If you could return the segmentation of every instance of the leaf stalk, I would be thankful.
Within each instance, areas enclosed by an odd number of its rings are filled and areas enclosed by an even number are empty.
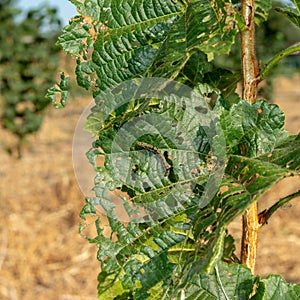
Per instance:
[[[282,198],[273,205],[268,209],[265,210],[260,213],[259,214],[259,222],[261,226],[265,225],[273,214],[277,211],[277,209],[281,207],[291,200],[295,198],[300,196],[300,190],[298,190],[298,191],[294,193],[283,198]]]
[[[285,49],[278,53],[269,61],[261,72],[260,76],[260,80],[264,80],[265,79],[267,74],[279,61],[293,53],[300,51],[300,43],[297,43]]]

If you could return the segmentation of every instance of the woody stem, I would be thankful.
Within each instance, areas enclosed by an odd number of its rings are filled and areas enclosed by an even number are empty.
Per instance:
[[[242,67],[243,77],[243,98],[251,103],[255,102],[257,93],[257,87],[259,80],[259,70],[255,50],[255,29],[254,14],[255,10],[254,5],[255,0],[242,0],[242,15],[245,27],[243,29],[240,34],[241,38]],[[241,263],[251,269],[254,274],[255,271],[255,266],[258,237],[258,230],[260,226],[258,219],[257,203],[253,202],[247,209],[243,216],[243,228],[241,250]]]

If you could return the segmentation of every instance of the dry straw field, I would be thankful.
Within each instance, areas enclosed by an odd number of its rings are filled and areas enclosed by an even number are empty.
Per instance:
[[[64,110],[49,109],[42,130],[35,136],[31,138],[21,160],[10,157],[5,150],[6,143],[12,139],[5,131],[0,131],[1,140],[0,155],[1,162],[0,177],[0,299],[46,300],[84,300],[97,299],[97,276],[99,268],[96,258],[96,248],[85,240],[78,234],[79,212],[84,202],[84,197],[77,186],[72,163],[72,140],[76,123],[80,115],[91,99],[83,98],[73,99]],[[289,281],[300,282],[300,228],[299,224],[300,214],[299,198],[292,200],[291,206],[279,210],[260,233],[257,273],[263,276],[269,273],[280,273]],[[279,78],[275,84],[275,101],[287,113],[287,128],[291,133],[299,132],[300,116],[300,75],[289,79]],[[290,190],[297,190],[300,185],[299,179],[294,178],[278,186],[267,195],[265,201],[260,204],[262,208]],[[238,236],[240,228],[239,220],[231,225],[232,232]]]

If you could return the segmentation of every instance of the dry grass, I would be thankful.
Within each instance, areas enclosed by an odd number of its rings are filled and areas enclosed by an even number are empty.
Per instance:
[[[0,178],[1,182],[0,223],[0,299],[96,299],[97,291],[97,277],[99,266],[95,257],[97,249],[91,245],[78,234],[79,212],[84,202],[84,198],[79,189],[73,171],[71,149],[74,127],[81,112],[89,100],[85,100],[81,104],[77,98],[76,103],[70,103],[70,107],[65,110],[57,111],[50,109],[42,129],[31,141],[29,148],[25,150],[23,160],[17,160],[7,155],[3,148],[0,153],[1,161]]]
[[[0,177],[1,186],[0,198],[0,299],[14,299],[31,300],[35,299],[88,300],[97,298],[97,277],[99,265],[96,259],[96,248],[85,240],[78,234],[79,212],[85,200],[77,185],[73,170],[71,152],[73,134],[76,123],[82,111],[90,101],[89,99],[74,99],[66,109],[58,111],[50,109],[42,129],[36,136],[31,139],[31,144],[25,150],[23,160],[17,160],[7,154],[3,142],[0,151],[1,164]],[[294,199],[292,209],[280,210],[260,234],[260,251],[257,271],[263,275],[272,272],[279,272],[292,281],[300,281],[299,271],[300,259],[298,254],[300,249],[300,227],[298,223],[300,212],[299,199]],[[285,79],[277,82],[277,101],[287,114],[287,127],[293,133],[299,132],[300,107],[298,86],[299,87],[300,78],[296,77],[292,82]],[[266,201],[271,201],[283,188],[279,187],[268,196]],[[2,129],[0,134],[4,142],[11,138]],[[298,188],[299,181],[292,185],[285,183],[284,188]],[[237,232],[240,224],[235,222],[231,227]]]

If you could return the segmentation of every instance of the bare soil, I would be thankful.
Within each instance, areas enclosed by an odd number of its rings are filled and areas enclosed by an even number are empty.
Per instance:
[[[21,160],[9,156],[6,150],[6,143],[12,141],[12,137],[2,130],[0,132],[1,139],[0,156],[1,165],[0,174],[0,299],[14,299],[31,300],[35,299],[62,300],[97,299],[97,277],[99,270],[99,264],[96,259],[97,248],[90,244],[78,234],[79,212],[84,203],[84,197],[77,184],[72,166],[72,140],[75,127],[81,113],[91,100],[85,97],[73,99],[64,110],[49,109],[41,131],[35,136],[31,138]],[[299,197],[291,202],[291,207],[280,209],[260,232],[259,253],[257,260],[257,273],[264,277],[270,273],[280,273],[290,282],[300,282],[300,212]],[[286,128],[293,134],[299,132],[300,116],[300,75],[291,79],[279,78],[275,84],[275,102],[286,112]],[[296,178],[291,178],[272,189],[260,204],[261,209],[288,193],[299,189],[300,181]],[[230,227],[239,242],[240,220],[236,220]]]

